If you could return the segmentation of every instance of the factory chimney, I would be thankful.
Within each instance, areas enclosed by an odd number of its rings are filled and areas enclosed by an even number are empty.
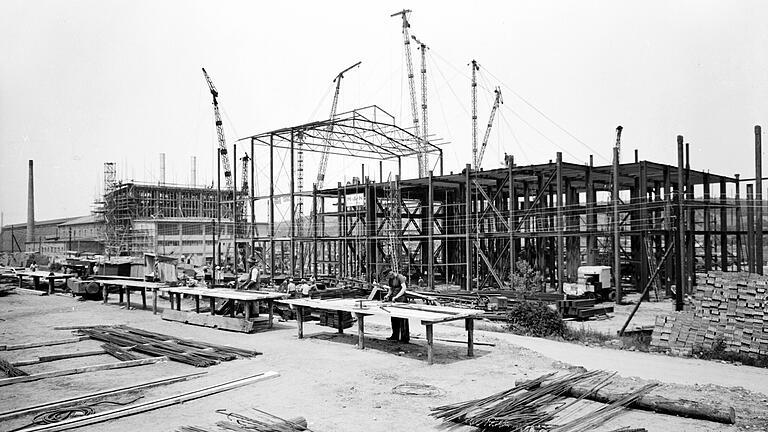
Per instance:
[[[165,184],[166,182],[166,166],[165,153],[160,153],[160,170],[159,183],[161,184]]]
[[[35,228],[34,203],[34,187],[33,164],[33,160],[29,160],[28,183],[28,198],[27,219],[27,223],[26,242],[34,242]]]
[[[191,164],[190,183],[192,187],[196,186],[196,156],[191,156]]]

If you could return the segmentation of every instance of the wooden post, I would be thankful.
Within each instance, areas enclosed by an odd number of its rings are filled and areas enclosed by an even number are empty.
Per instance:
[[[735,241],[736,251],[736,269],[738,272],[742,271],[742,238],[741,229],[742,205],[740,193],[740,187],[739,174],[735,174],[735,198],[736,202],[735,215],[735,227],[736,237]]]
[[[289,263],[290,267],[289,276],[295,276],[296,264],[296,252],[295,243],[296,225],[295,202],[295,148],[294,131],[291,129],[290,142],[290,208],[289,247],[290,252]]]
[[[556,199],[557,203],[556,216],[557,235],[556,258],[555,264],[557,269],[557,292],[561,294],[563,293],[564,272],[563,259],[564,246],[563,207],[563,188],[562,165],[562,152],[557,152],[556,161],[556,183],[557,195]]]
[[[215,306],[215,297],[210,296],[209,299],[210,312],[211,316],[215,316],[216,311]]]
[[[195,295],[195,309],[196,313],[200,313],[200,295]]]
[[[517,240],[515,240],[515,231],[517,226],[516,215],[518,204],[518,196],[517,198],[514,176],[514,157],[510,154],[506,160],[509,180],[509,203],[508,207],[509,213],[508,221],[509,241],[509,246],[510,250],[509,254],[510,260],[510,274],[514,273],[517,260]],[[510,276],[510,288],[513,289],[512,284],[512,279]]]
[[[685,248],[685,215],[683,207],[684,192],[683,185],[683,136],[679,135],[677,137],[678,152],[677,189],[677,240],[675,246],[676,257],[678,266],[676,273],[676,311],[682,311],[684,306],[683,299],[685,280],[685,256],[684,252]]]
[[[270,196],[269,201],[269,232],[270,254],[270,285],[275,286],[274,277],[276,271],[275,264],[275,219],[274,214],[275,210],[274,193],[275,195],[274,180],[274,134],[270,134],[270,140],[269,173],[270,178],[269,185],[269,192]]]
[[[297,316],[298,340],[299,339],[303,339],[304,336],[303,331],[303,323],[304,319],[303,314],[303,309],[305,309],[301,306],[296,306]]]
[[[653,250],[649,250],[648,245],[648,233],[649,227],[648,213],[647,209],[649,204],[648,195],[647,162],[639,162],[639,188],[637,192],[639,196],[640,209],[639,214],[641,232],[638,237],[640,241],[640,251],[639,256],[641,259],[639,284],[638,288],[639,290],[646,286],[649,276],[648,253],[653,253]],[[650,294],[646,294],[644,300],[648,300]]]
[[[433,170],[428,171],[428,190],[426,216],[427,216],[427,233],[428,237],[427,246],[428,251],[427,254],[428,263],[427,272],[427,285],[430,290],[434,290],[434,260],[434,181]]]
[[[587,253],[587,265],[596,265],[596,260],[597,246],[596,242],[597,238],[594,233],[598,231],[597,222],[597,215],[595,211],[596,198],[596,194],[594,186],[593,171],[593,156],[590,154],[590,161],[585,170],[585,180],[586,194],[585,198],[586,204],[586,217],[587,233],[592,233],[587,235],[586,243]]]
[[[311,221],[312,225],[312,277],[317,281],[318,268],[317,255],[318,247],[318,234],[317,193],[317,184],[313,184],[312,201],[312,217]]]
[[[673,200],[671,176],[669,167],[664,167],[664,198],[665,202],[664,219],[664,248],[668,248],[674,238],[672,234],[673,230],[672,206]],[[665,296],[670,297],[672,293],[671,288],[672,283],[676,266],[674,259],[667,259],[665,262],[665,278],[664,282],[665,286]]]
[[[434,360],[433,337],[433,324],[425,324],[426,329],[427,351],[427,358],[428,364],[432,365]]]
[[[343,312],[339,310],[340,311],[336,311],[337,325],[337,330],[338,334],[343,334],[344,330],[343,323]]]
[[[365,346],[364,345],[364,319],[365,315],[360,313],[355,313],[357,319],[358,329],[358,337],[357,348],[362,350]]]
[[[473,258],[471,239],[471,232],[470,228],[471,224],[472,198],[471,179],[470,181],[471,169],[471,165],[466,163],[465,174],[465,216],[464,221],[465,229],[465,263],[466,261],[465,276],[466,280],[465,289],[469,292],[472,288],[472,262]]]
[[[722,271],[728,271],[728,242],[727,229],[726,184],[725,179],[721,178],[720,181],[720,254],[721,258],[720,269]]]
[[[468,344],[467,353],[467,357],[474,357],[474,343],[473,339],[474,325],[474,318],[465,318],[465,325],[467,333],[467,346]]]
[[[763,210],[762,187],[762,164],[761,141],[761,127],[757,124],[754,129],[755,137],[755,199],[756,203],[755,212],[755,259],[756,273],[762,276],[764,263],[763,258]]]
[[[754,216],[755,214],[753,188],[753,184],[747,184],[747,249],[748,271],[750,273],[756,273],[755,248],[755,223]]]
[[[153,315],[156,315],[157,313],[157,299],[159,295],[160,290],[157,288],[156,287],[153,291],[153,303],[152,305]]]
[[[55,289],[55,283],[54,278],[50,278],[49,276],[48,281],[48,294],[51,295],[54,293]]]
[[[146,292],[147,288],[146,287],[142,287],[141,289],[142,307],[143,310],[146,310]]]
[[[614,280],[616,295],[616,305],[621,304],[623,297],[623,292],[621,284],[621,271],[620,248],[619,217],[618,205],[619,199],[619,178],[618,174],[619,164],[619,151],[618,147],[614,147],[613,156],[613,168],[612,177],[613,189],[612,193],[613,209],[613,230],[614,234],[613,239],[614,271]]]
[[[711,202],[710,181],[709,173],[703,173],[703,193],[704,207],[703,211],[704,247],[704,255],[705,271],[708,272],[712,270],[712,246],[710,230],[711,232],[711,221],[710,206]],[[695,234],[695,227],[694,229],[694,236]]]

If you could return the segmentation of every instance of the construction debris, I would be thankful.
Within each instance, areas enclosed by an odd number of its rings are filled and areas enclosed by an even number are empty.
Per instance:
[[[447,422],[462,424],[499,431],[547,430],[561,432],[587,431],[621,414],[625,408],[659,385],[648,384],[601,408],[569,421],[564,421],[573,416],[575,412],[582,413],[587,409],[567,410],[582,398],[566,401],[568,391],[577,384],[586,385],[591,389],[588,394],[594,393],[606,385],[614,375],[601,371],[575,372],[556,378],[554,373],[547,374],[534,379],[525,381],[508,390],[484,398],[433,408],[431,415]]]
[[[151,356],[167,356],[170,360],[201,367],[208,367],[224,361],[229,361],[238,358],[247,358],[262,354],[260,352],[190,340],[163,334],[151,332],[127,326],[96,326],[87,328],[82,328],[75,330],[85,336],[108,343],[111,348],[120,347]]]

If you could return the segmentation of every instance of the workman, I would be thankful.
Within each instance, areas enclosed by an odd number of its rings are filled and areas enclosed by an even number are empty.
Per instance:
[[[289,278],[288,280],[287,291],[289,298],[294,298],[298,297],[297,288],[295,283],[294,282],[293,278]]]
[[[399,302],[406,302],[405,294],[407,289],[406,277],[391,270],[385,276],[389,290],[388,294],[384,297],[384,301]],[[408,343],[410,339],[408,318],[401,318],[391,317],[392,333],[388,340],[399,341],[404,343]]]
[[[310,297],[311,293],[315,288],[315,284],[313,283],[307,283],[307,279],[301,279],[298,289],[302,297]]]

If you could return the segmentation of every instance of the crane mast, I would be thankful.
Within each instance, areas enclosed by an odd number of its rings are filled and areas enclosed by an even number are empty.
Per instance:
[[[501,91],[499,86],[494,90],[495,96],[494,105],[493,105],[481,147],[477,156],[477,160],[475,168],[476,170],[480,169],[491,131],[494,118],[497,110],[500,104],[503,104],[503,101]]]
[[[417,138],[420,131],[416,97],[413,67],[412,63],[409,31],[410,25],[407,18],[407,14],[412,10],[405,9],[401,11],[393,14],[390,17],[401,16],[403,25],[402,30],[404,41],[405,53],[408,77],[408,81],[410,93],[410,98],[414,129]],[[419,176],[422,177],[426,175],[426,166],[424,162],[424,156],[426,149],[424,141],[418,138],[418,145],[419,151],[418,158]]]
[[[340,90],[341,81],[345,73],[361,64],[361,60],[355,64],[341,71],[333,80],[336,84],[330,115],[331,124],[328,125],[327,131],[329,136],[333,129],[333,121],[336,115],[337,106]],[[326,145],[322,153],[316,181],[316,185],[317,189],[322,189],[324,182],[330,147]]]
[[[419,45],[419,49],[421,52],[421,80],[422,102],[422,142],[425,147],[428,140],[428,122],[427,99],[426,51],[428,48],[425,44],[412,35],[412,39]],[[429,163],[428,154],[425,148],[422,148],[421,156],[420,154],[425,172],[419,174],[426,177],[429,167]]]
[[[618,158],[617,163],[620,163],[621,148],[621,144],[620,139],[621,141],[621,135],[623,128],[623,127],[619,125],[616,129],[617,132],[616,143],[615,147],[618,149],[618,153],[617,151]]]
[[[471,93],[472,115],[472,158],[476,169],[478,165],[477,160],[477,154],[478,150],[477,143],[477,94],[476,89],[477,85],[476,76],[476,71],[479,70],[479,66],[475,60],[471,60],[471,69],[472,73],[471,78]]]
[[[218,136],[219,152],[224,172],[225,180],[227,189],[234,191],[231,168],[224,134],[223,125],[221,118],[217,99],[219,94],[211,79],[204,68],[202,69],[212,96],[215,116],[215,124]]]

